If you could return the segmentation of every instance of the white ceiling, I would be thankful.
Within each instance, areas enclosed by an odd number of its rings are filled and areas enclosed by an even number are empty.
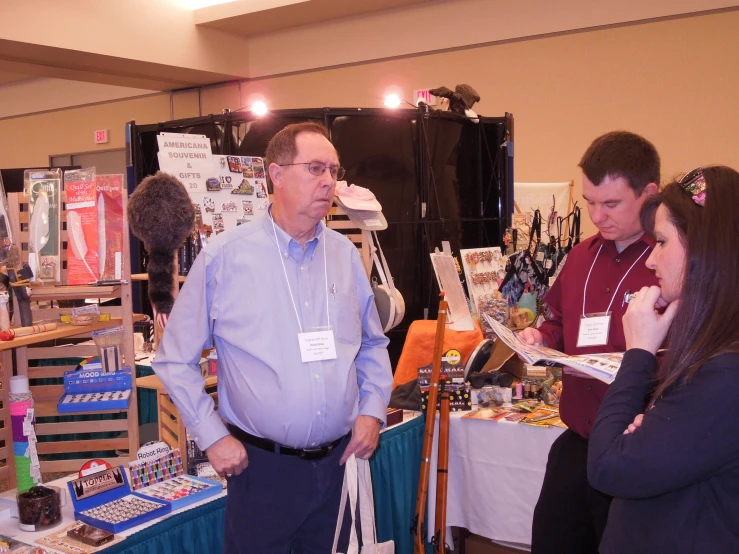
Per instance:
[[[261,34],[348,17],[362,15],[424,3],[432,0],[237,0],[194,10],[196,24],[244,36]]]

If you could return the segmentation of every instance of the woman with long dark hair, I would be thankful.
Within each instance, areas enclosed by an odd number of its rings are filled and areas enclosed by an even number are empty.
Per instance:
[[[627,349],[620,370],[601,407],[589,441],[588,476],[593,487],[614,497],[600,549],[602,554],[739,552],[739,418],[734,411],[739,395],[739,173],[729,167],[719,166],[696,169],[646,201],[641,212],[642,224],[658,243],[646,263],[659,277],[659,286],[644,288],[632,299],[623,320]],[[667,338],[668,350],[658,364],[656,354]]]

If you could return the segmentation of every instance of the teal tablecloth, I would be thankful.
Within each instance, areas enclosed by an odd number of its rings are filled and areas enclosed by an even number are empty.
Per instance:
[[[382,433],[378,447],[370,463],[375,499],[376,525],[378,541],[395,540],[395,554],[413,554],[413,537],[410,531],[415,507],[425,420],[421,416]],[[105,554],[220,554],[222,549],[225,506],[225,497],[173,516],[128,538],[124,541],[105,550]]]

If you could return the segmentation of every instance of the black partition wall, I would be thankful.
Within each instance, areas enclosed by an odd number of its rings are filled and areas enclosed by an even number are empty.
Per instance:
[[[347,169],[345,181],[371,189],[382,205],[389,227],[378,235],[396,283],[406,302],[406,315],[402,324],[390,332],[392,359],[397,360],[409,325],[413,320],[436,316],[438,288],[428,254],[443,241],[449,241],[456,255],[460,248],[473,248],[501,244],[513,208],[513,118],[509,113],[504,117],[481,117],[477,122],[452,113],[416,110],[326,108],[274,111],[260,118],[248,113],[230,113],[149,125],[129,124],[129,192],[146,176],[158,170],[156,135],[160,132],[194,133],[209,136],[214,154],[263,156],[269,139],[280,129],[290,123],[313,120],[327,126],[343,166]],[[143,271],[143,258],[136,247],[132,261],[133,272]],[[139,300],[138,310],[147,311],[149,306]]]

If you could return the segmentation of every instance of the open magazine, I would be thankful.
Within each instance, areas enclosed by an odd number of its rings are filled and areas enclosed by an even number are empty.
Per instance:
[[[565,372],[580,373],[586,376],[597,379],[608,384],[613,382],[623,359],[623,353],[610,353],[570,356],[556,350],[541,346],[534,346],[524,343],[514,332],[485,314],[483,316],[498,337],[528,363],[534,365],[559,365],[564,366]]]

